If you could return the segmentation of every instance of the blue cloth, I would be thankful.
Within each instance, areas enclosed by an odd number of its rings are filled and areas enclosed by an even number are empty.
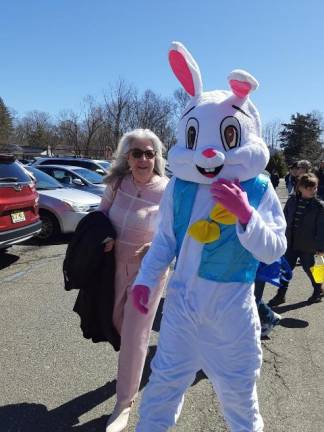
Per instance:
[[[262,299],[265,286],[265,282],[263,281],[257,281],[256,279],[255,284],[255,289],[254,293],[260,319],[262,325],[266,324],[275,325],[277,324],[278,318],[277,318],[272,310]]]
[[[256,275],[256,281],[267,282],[275,286],[280,287],[283,280],[287,281],[287,282],[291,280],[292,276],[292,271],[290,266],[285,257],[281,257],[280,259],[271,264],[260,263]]]
[[[220,238],[212,243],[204,244],[198,273],[201,278],[218,282],[234,282],[251,283],[254,281],[259,261],[253,257],[253,255],[242,246],[236,232],[236,224],[230,225],[226,225],[219,223],[220,231]],[[177,242],[176,257],[179,254],[183,240],[188,228],[195,198],[199,184],[176,179],[174,189],[173,200],[174,198],[174,231]],[[265,176],[261,175],[240,184],[247,193],[249,202],[252,207],[257,208],[268,187],[269,179]]]

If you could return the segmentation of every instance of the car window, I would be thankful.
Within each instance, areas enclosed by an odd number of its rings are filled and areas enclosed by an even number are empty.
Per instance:
[[[53,177],[61,183],[67,186],[72,185],[74,179],[78,177],[69,171],[64,169],[53,168]]]
[[[96,164],[92,163],[93,162],[83,161],[79,161],[77,165],[93,171],[97,168]]]
[[[107,161],[98,161],[97,163],[107,171],[108,171],[111,166],[111,163]]]
[[[52,174],[53,169],[52,168],[44,167],[40,167],[42,166],[38,167],[37,165],[37,169],[39,169],[49,175],[53,175]]]
[[[65,170],[56,168],[53,168],[51,174],[56,180],[60,181],[67,175]]]
[[[97,173],[88,169],[80,167],[75,167],[77,168],[73,168],[73,171],[81,176],[91,183],[98,184],[102,184],[103,180],[103,177]]]
[[[30,167],[26,168],[31,172],[36,179],[36,189],[39,190],[51,190],[59,188],[63,188],[63,186],[56,180],[52,177],[42,171],[35,168]]]
[[[15,182],[21,182],[26,183],[31,181],[29,176],[28,175],[20,165],[16,162],[5,162],[1,161],[0,164],[0,182],[2,183]]]
[[[46,160],[42,160],[42,161],[38,163],[41,165],[43,164],[46,165],[44,164],[49,165],[54,165],[58,162],[56,161],[51,159],[47,159]]]

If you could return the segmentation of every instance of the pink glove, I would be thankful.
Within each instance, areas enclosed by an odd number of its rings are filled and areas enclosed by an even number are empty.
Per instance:
[[[250,206],[246,192],[242,190],[238,178],[234,182],[229,180],[223,179],[219,179],[211,185],[211,192],[214,199],[230,212],[236,216],[241,224],[246,225],[250,221],[253,211],[251,206]]]
[[[132,290],[133,305],[137,310],[143,314],[147,314],[148,313],[148,309],[146,306],[148,303],[150,293],[150,289],[147,286],[143,285],[135,285]]]

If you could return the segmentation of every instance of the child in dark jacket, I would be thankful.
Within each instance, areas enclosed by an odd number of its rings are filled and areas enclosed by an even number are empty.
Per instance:
[[[321,301],[321,284],[316,283],[310,270],[315,263],[314,255],[320,254],[324,254],[324,202],[316,198],[316,194],[318,185],[318,179],[314,174],[308,173],[301,176],[298,181],[296,187],[296,195],[289,196],[284,209],[287,225],[286,233],[287,241],[287,249],[285,256],[292,270],[296,265],[297,260],[299,257],[303,269],[311,281],[313,288],[313,294],[309,297],[308,301],[312,303]],[[286,302],[285,296],[288,288],[289,281],[281,280],[278,292],[269,302],[269,306],[276,306]]]

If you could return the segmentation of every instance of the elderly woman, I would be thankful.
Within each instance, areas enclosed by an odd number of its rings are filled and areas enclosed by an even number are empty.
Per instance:
[[[117,389],[117,403],[107,425],[106,432],[116,432],[124,430],[127,425],[130,409],[138,391],[145,361],[150,333],[163,288],[165,277],[161,283],[152,299],[148,314],[144,315],[137,311],[132,305],[132,299],[130,291],[140,266],[141,260],[150,245],[156,227],[159,203],[168,180],[164,175],[164,161],[162,155],[163,146],[158,137],[151,131],[147,129],[137,129],[123,135],[118,145],[115,162],[106,178],[107,186],[99,209],[109,217],[117,232],[117,241],[108,240],[104,249],[108,252],[115,245],[116,266],[115,285],[115,301],[113,315],[113,323],[121,337],[121,343],[118,366]]]

